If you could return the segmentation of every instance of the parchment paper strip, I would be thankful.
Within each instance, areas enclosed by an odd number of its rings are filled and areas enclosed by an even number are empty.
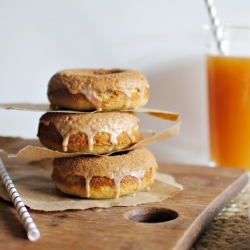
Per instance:
[[[53,112],[74,113],[94,113],[99,111],[88,112],[72,110],[54,109],[56,110],[51,109],[49,104],[44,104],[24,103],[11,103],[7,104],[0,104],[0,108],[4,109],[13,110],[27,111],[42,112]],[[177,121],[179,117],[179,114],[177,113],[148,108],[142,107],[144,108],[140,108],[132,110],[120,110],[121,112],[124,111],[129,111],[145,113],[166,120],[173,121]]]
[[[14,144],[14,139],[10,139],[11,143],[7,142],[5,137],[0,137],[0,149],[1,149],[10,154],[9,157],[32,158],[47,158],[70,157],[82,155],[84,153],[67,153],[51,150],[40,145],[39,140],[27,140],[26,145],[24,140],[20,140],[20,138],[17,138],[17,145]],[[131,147],[127,149],[120,151],[125,151],[137,148],[145,147],[150,145],[177,135],[180,127],[180,122],[178,124],[166,130],[161,132],[143,131],[144,140],[143,140]],[[33,143],[30,146],[29,143]],[[19,146],[25,146],[22,148]]]

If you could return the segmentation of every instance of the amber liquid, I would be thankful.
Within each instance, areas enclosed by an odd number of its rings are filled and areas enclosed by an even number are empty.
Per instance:
[[[210,134],[210,150],[211,160],[217,165],[222,166],[242,168],[250,171],[250,58],[233,58],[213,56],[207,56],[207,63],[208,89],[209,112]]]

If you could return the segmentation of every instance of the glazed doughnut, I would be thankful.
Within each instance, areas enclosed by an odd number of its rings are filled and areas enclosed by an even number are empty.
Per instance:
[[[37,136],[42,144],[49,149],[65,152],[78,152],[96,154],[103,154],[127,148],[137,143],[143,139],[138,126],[138,119],[134,113],[130,112],[107,112],[85,113],[56,113],[50,112],[43,115],[40,119]]]
[[[154,181],[155,174],[158,169],[156,161],[152,153],[145,148],[141,148],[119,154],[117,154],[106,156],[85,156],[62,158],[55,158],[53,161],[53,166],[52,179],[54,183],[62,192],[80,197],[98,199],[112,198],[132,194],[139,190],[149,187]]]
[[[147,103],[149,96],[149,86],[145,76],[138,72],[131,70],[113,69],[109,70],[99,69],[74,69],[70,70],[64,70],[57,73],[50,79],[48,86],[48,90],[47,94],[52,108],[56,107],[74,110],[90,111],[95,110],[101,111],[102,110],[111,110],[132,109],[143,106]]]

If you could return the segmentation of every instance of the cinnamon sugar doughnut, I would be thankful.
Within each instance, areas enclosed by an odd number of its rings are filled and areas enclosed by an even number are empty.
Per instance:
[[[138,119],[133,112],[108,112],[86,113],[55,113],[51,112],[43,115],[40,119],[38,130],[38,136],[41,143],[47,148],[63,152],[77,152],[97,154],[102,154],[128,148],[143,139],[138,126]]]
[[[131,70],[113,69],[109,70],[99,69],[74,69],[70,70],[64,70],[57,73],[49,80],[47,95],[53,109],[56,107],[77,110],[88,111],[97,110],[99,111],[104,110],[109,110],[132,109],[143,106],[147,103],[149,96],[148,83],[144,75],[136,71]]]
[[[52,179],[54,183],[62,192],[73,195],[85,198],[103,199],[108,198],[112,198],[127,195],[150,186],[154,182],[155,173],[158,169],[156,161],[152,153],[144,147],[139,149],[133,150],[125,153],[106,156],[85,156],[62,158],[55,158],[53,161],[53,166]]]

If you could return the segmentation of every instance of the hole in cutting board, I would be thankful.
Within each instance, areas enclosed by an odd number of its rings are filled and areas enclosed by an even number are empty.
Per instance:
[[[150,207],[146,208],[138,208],[131,210],[126,213],[125,214],[125,218],[126,218],[133,221],[143,223],[157,223],[169,221],[176,219],[178,217],[178,213],[173,210],[168,209],[164,208],[159,208]]]

